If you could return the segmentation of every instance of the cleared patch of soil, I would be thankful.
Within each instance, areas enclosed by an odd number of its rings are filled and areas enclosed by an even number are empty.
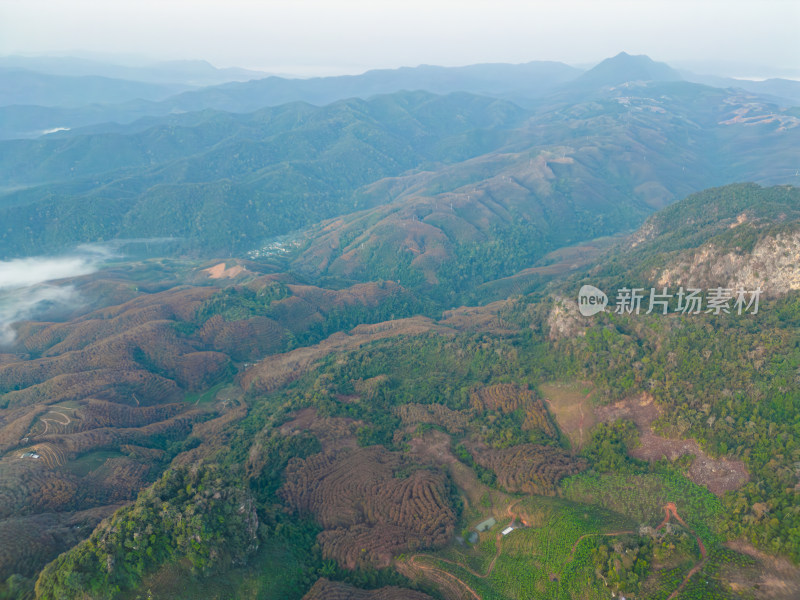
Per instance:
[[[548,408],[554,416],[561,431],[568,437],[573,448],[577,450],[583,447],[590,437],[589,433],[596,422],[596,418],[592,408],[591,396],[593,392],[591,382],[551,382],[538,386]]]
[[[425,432],[424,436],[412,438],[408,443],[410,448],[408,454],[423,463],[429,462],[435,464],[451,464],[457,462],[457,460],[450,450],[450,437],[441,431],[433,430]]]
[[[678,439],[662,437],[653,432],[651,424],[661,414],[651,395],[643,394],[610,405],[595,407],[595,414],[600,421],[612,422],[618,419],[630,419],[636,424],[640,437],[640,445],[630,451],[633,457],[654,462],[664,457],[672,461],[686,454],[692,454],[696,457],[685,476],[700,485],[704,485],[714,494],[721,495],[730,490],[739,489],[749,478],[744,462],[725,458],[715,459],[708,456],[694,439]]]
[[[482,502],[487,500],[492,508],[487,515],[494,516],[498,519],[505,515],[511,500],[509,495],[487,486],[480,481],[473,470],[458,460],[452,453],[450,449],[450,436],[443,432],[436,430],[428,430],[421,436],[410,439],[408,455],[421,463],[425,463],[445,466],[457,488],[462,492],[466,508],[472,507],[480,507]],[[411,431],[414,427],[408,427],[407,431]]]
[[[788,600],[795,600],[800,597],[800,567],[792,564],[786,559],[781,557],[771,556],[757,549],[744,540],[735,540],[724,544],[731,549],[751,556],[759,561],[759,576],[757,581],[747,576],[747,570],[731,569],[723,574],[734,592],[742,593],[747,592],[757,599]],[[754,584],[758,585],[757,589]]]
[[[214,279],[233,278],[241,274],[245,271],[245,268],[240,265],[236,265],[226,269],[226,265],[224,262],[216,265],[210,268],[204,269],[201,271],[208,273],[209,278]]]

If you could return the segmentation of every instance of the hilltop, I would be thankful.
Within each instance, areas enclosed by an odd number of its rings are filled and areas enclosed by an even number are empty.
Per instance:
[[[117,105],[0,108],[0,117],[27,112],[37,127],[57,113],[89,126],[32,138],[0,141],[0,256],[28,258],[2,265],[10,280],[0,284],[0,597],[17,600],[89,598],[387,598],[517,600],[524,598],[766,598],[799,594],[800,279],[799,112],[773,96],[693,82],[662,63],[622,53],[584,72],[556,63],[413,68],[299,81],[271,77],[186,91],[157,101],[129,100]],[[73,88],[91,65],[59,63],[71,69],[65,79],[35,77],[62,94],[162,93],[159,77],[129,87],[124,79]],[[606,293],[610,304],[589,317],[581,313],[577,295],[585,285]],[[155,68],[214,79],[248,77],[196,63]],[[639,311],[626,302],[624,291],[640,293]],[[739,288],[753,303],[735,306]],[[683,301],[695,287],[696,311]]]
[[[741,184],[703,191],[655,214],[636,232],[595,253],[577,273],[563,273],[533,294],[444,312],[420,293],[390,282],[360,284],[337,290],[298,283],[271,264],[255,261],[125,265],[75,280],[85,294],[105,289],[102,304],[65,323],[27,323],[17,326],[17,348],[2,357],[2,439],[5,507],[0,533],[26,538],[26,555],[8,550],[0,565],[20,586],[60,552],[70,548],[40,574],[36,591],[41,598],[73,597],[78,591],[68,573],[80,570],[83,589],[155,589],[182,598],[178,590],[203,586],[212,597],[225,597],[248,585],[298,598],[328,589],[351,596],[367,583],[388,597],[412,586],[418,595],[471,589],[515,599],[543,586],[556,591],[551,572],[569,589],[596,590],[606,561],[624,566],[625,549],[651,564],[655,544],[673,544],[658,556],[680,566],[670,580],[664,566],[638,567],[636,578],[612,584],[625,593],[672,593],[683,580],[700,593],[724,593],[730,586],[763,582],[773,561],[745,544],[732,551],[723,544],[745,536],[796,560],[792,535],[794,424],[789,382],[800,362],[793,339],[797,325],[798,285],[764,295],[758,315],[578,315],[573,293],[586,281],[609,289],[631,283],[657,284],[663,267],[711,248],[747,257],[783,256],[770,242],[797,229],[797,188]],[[159,515],[167,505],[209,534],[195,545]],[[205,522],[189,508],[198,502],[224,514],[228,502],[248,508],[243,518]],[[518,530],[480,534],[478,545],[466,545],[460,532],[489,517]],[[527,547],[557,533],[562,541],[544,568],[529,559]],[[137,556],[144,531],[162,532],[145,544],[147,558],[108,570],[103,566],[124,547]],[[509,587],[501,583],[521,560],[533,577]],[[670,505],[681,520],[663,532],[662,506]],[[57,542],[43,542],[74,523],[81,525]],[[793,567],[785,567],[780,581],[794,586]],[[730,233],[748,222],[753,230],[745,237]],[[162,280],[147,290],[148,268]],[[292,567],[276,580],[275,561]],[[774,514],[779,529],[762,527]],[[738,424],[740,414],[759,416]],[[609,546],[591,538],[609,536]]]

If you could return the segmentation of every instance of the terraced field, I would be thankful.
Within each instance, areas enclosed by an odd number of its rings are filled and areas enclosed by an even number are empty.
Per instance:
[[[401,478],[395,474],[408,464],[400,453],[391,453],[380,447],[370,447],[356,450],[323,453],[304,459],[292,459],[287,467],[285,484],[281,493],[291,507],[302,515],[312,514],[324,529],[318,538],[324,554],[349,568],[366,565],[387,566],[395,554],[421,547],[436,547],[446,544],[452,535],[455,517],[450,505],[446,480],[442,473],[424,469],[416,470]]]

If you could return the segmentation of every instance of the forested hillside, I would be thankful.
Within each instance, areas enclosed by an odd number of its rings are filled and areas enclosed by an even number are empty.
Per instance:
[[[28,482],[52,481],[62,491],[63,505],[36,504],[43,497],[30,482],[25,519],[49,536],[58,530],[44,516],[60,510],[60,523],[91,506],[107,506],[114,516],[79,530],[82,541],[34,575],[7,553],[4,594],[13,598],[139,597],[147,591],[167,598],[237,597],[251,593],[287,598],[358,597],[521,598],[542,592],[560,598],[601,598],[611,590],[635,598],[756,598],[797,587],[800,557],[798,375],[800,371],[800,281],[766,276],[758,310],[681,313],[675,301],[651,314],[615,311],[616,289],[637,286],[717,286],[694,256],[700,253],[714,265],[730,253],[740,258],[721,274],[747,284],[752,261],[762,261],[778,240],[793,240],[798,228],[796,188],[740,184],[704,191],[658,213],[580,271],[540,284],[533,294],[443,312],[436,300],[393,283],[363,284],[337,291],[293,283],[287,274],[260,274],[258,261],[180,269],[186,286],[166,293],[133,292],[135,298],[66,323],[20,326],[16,359],[3,355],[7,386],[4,429],[7,468],[29,466]],[[146,339],[126,361],[171,383],[171,396],[131,394],[127,383],[104,384],[101,400],[36,397],[43,376],[66,382],[56,369],[84,366],[92,345],[139,341],[112,332],[133,320],[171,328],[183,352],[217,352],[229,365],[206,383],[193,376],[185,383]],[[104,495],[84,496],[74,483],[117,486],[123,461],[148,467],[117,501],[137,500],[118,511]],[[577,311],[577,290],[586,283],[607,291],[612,305],[603,313],[586,318]],[[165,439],[146,433],[153,418],[184,423]],[[54,556],[53,546],[32,546],[38,569]],[[679,280],[659,282],[672,265],[686,263]],[[97,447],[79,446],[79,440],[113,433]],[[796,248],[784,244],[771,265],[777,264]],[[14,531],[20,517],[9,514],[1,526]],[[87,382],[104,370],[82,371]],[[42,459],[19,458],[26,450]]]
[[[0,61],[0,240],[0,600],[317,599],[521,600],[525,599],[770,600],[800,598],[800,114],[772,89],[794,94],[792,84],[691,77],[664,63],[622,53],[587,70],[543,62],[377,70],[354,76],[291,79],[185,61],[109,72],[92,62],[35,58]]]
[[[793,111],[738,91],[714,88],[661,76],[658,65],[618,56],[589,72],[591,85],[559,88],[526,109],[504,100],[462,93],[438,96],[425,92],[397,92],[364,100],[348,99],[321,107],[295,102],[244,114],[207,109],[28,140],[0,141],[0,218],[8,225],[0,236],[0,250],[6,257],[62,250],[78,244],[120,238],[176,237],[182,251],[230,256],[256,250],[281,235],[311,226],[328,217],[344,217],[326,237],[313,230],[303,238],[307,243],[351,249],[356,268],[329,259],[313,269],[338,277],[349,277],[353,268],[372,278],[443,280],[459,289],[484,282],[494,271],[508,276],[558,247],[634,228],[650,213],[692,192],[735,181],[788,184],[797,168],[799,120]],[[440,263],[457,253],[475,263],[489,263],[491,272],[438,273]],[[413,256],[376,269],[384,254],[405,253],[404,238],[414,239]],[[653,70],[649,80],[617,84],[643,70]],[[374,234],[390,227],[400,239]]]

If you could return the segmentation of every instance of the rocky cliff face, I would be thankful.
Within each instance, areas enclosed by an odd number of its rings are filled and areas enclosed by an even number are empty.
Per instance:
[[[566,339],[585,336],[587,330],[591,323],[591,318],[581,315],[576,299],[572,298],[568,298],[562,295],[554,295],[553,299],[554,301],[547,319],[547,326],[549,330],[549,336],[550,340]]]
[[[659,286],[681,286],[707,289],[713,287],[753,290],[760,288],[766,296],[779,296],[800,288],[800,226],[795,230],[764,237],[756,243],[751,252],[740,253],[723,250],[710,243],[682,256],[673,264],[663,269],[656,277]]]

